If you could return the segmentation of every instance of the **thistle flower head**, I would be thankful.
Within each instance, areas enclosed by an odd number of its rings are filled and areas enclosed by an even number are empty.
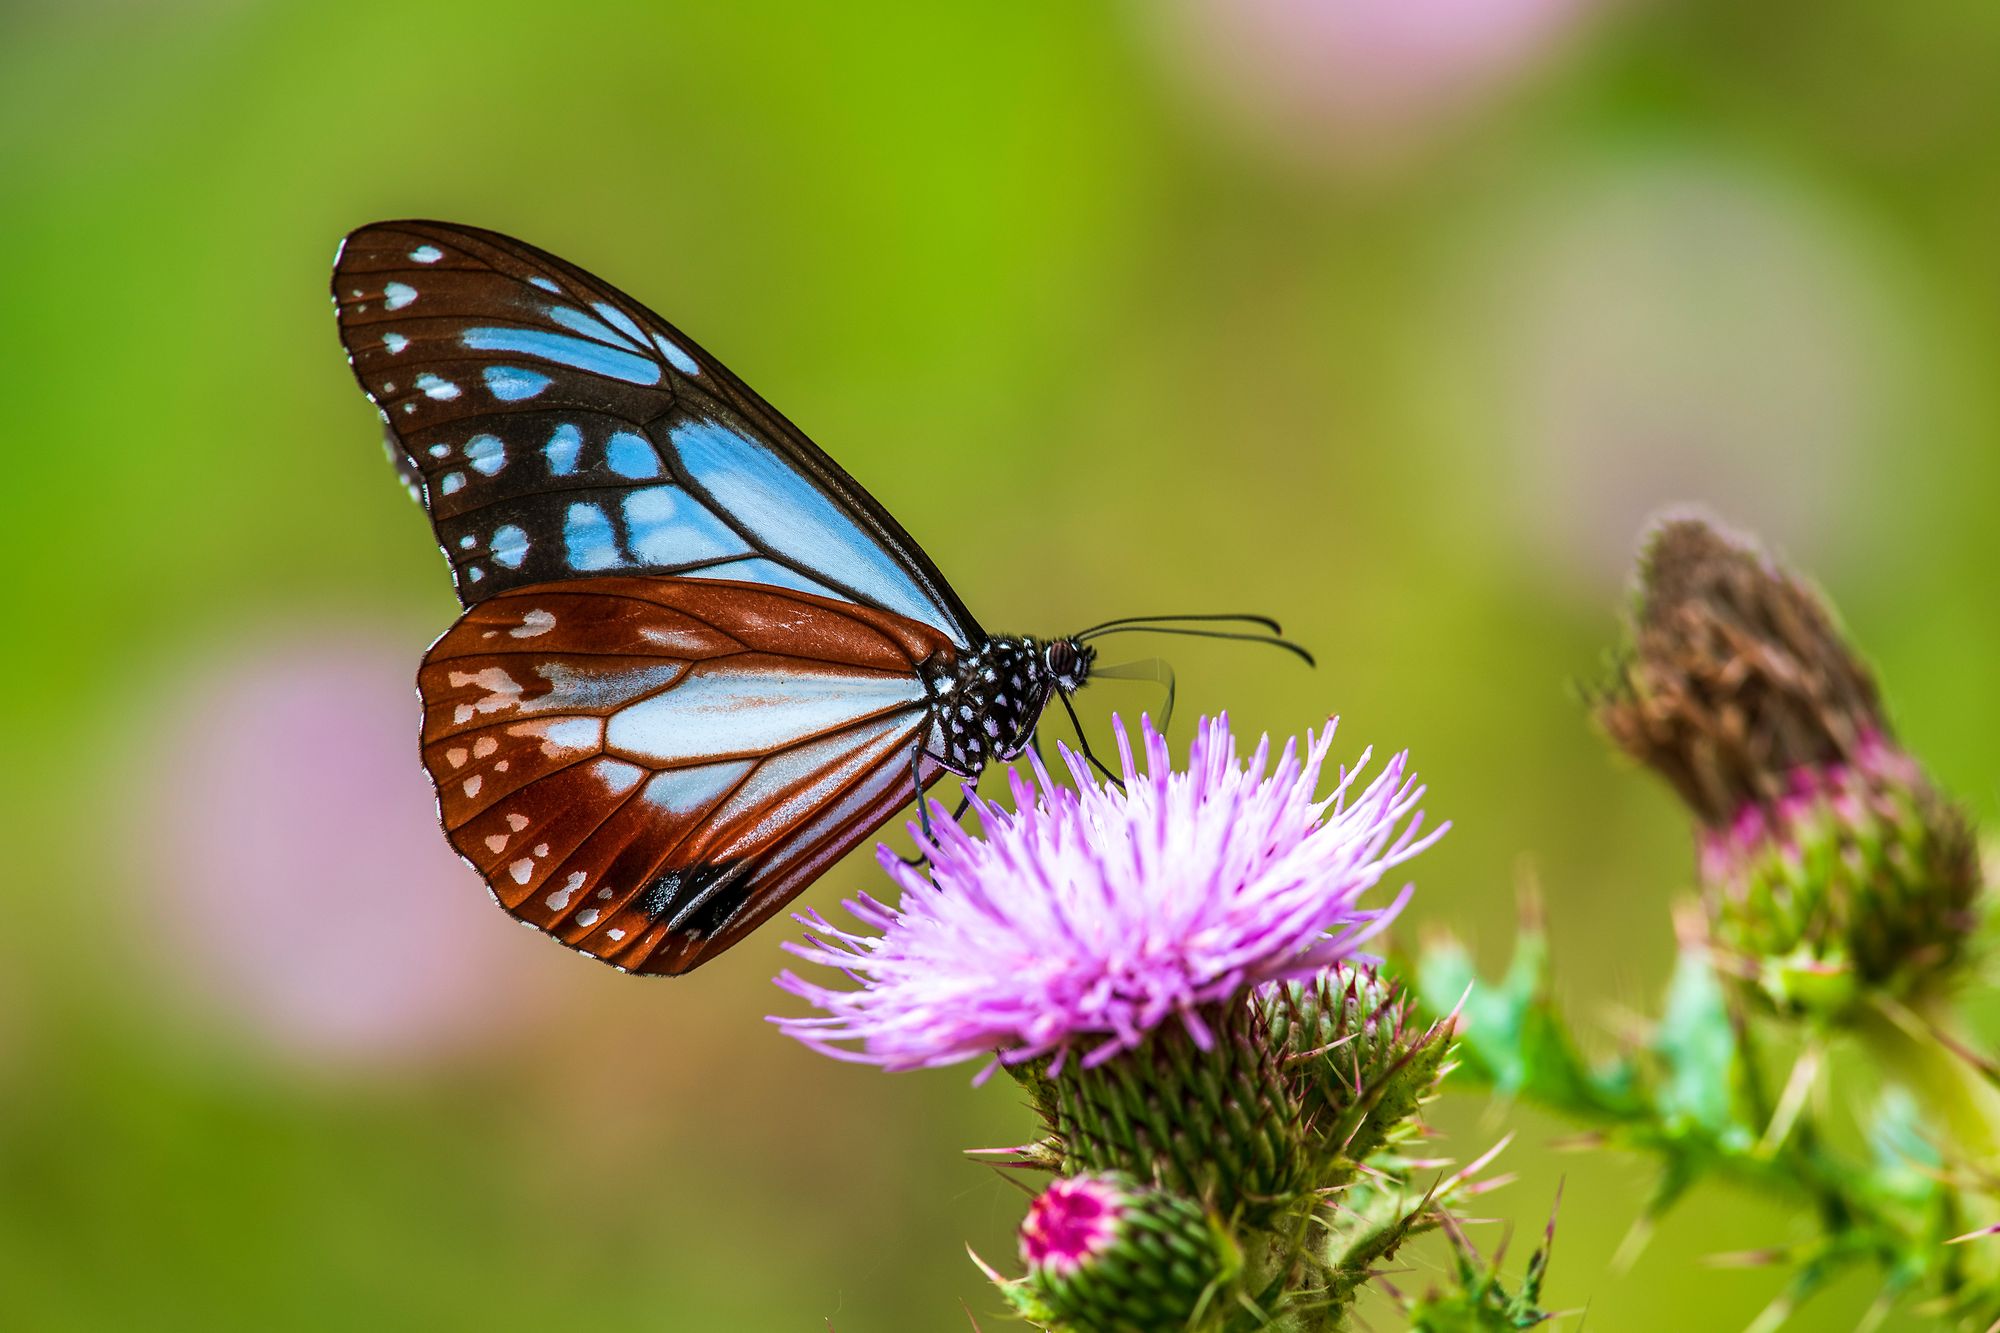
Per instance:
[[[1612,741],[1668,779],[1694,812],[1713,941],[1725,964],[1785,1012],[1841,1019],[1872,989],[1904,994],[1934,981],[1959,956],[1972,924],[1980,877],[1970,824],[1893,741],[1872,676],[1845,641],[1818,596],[1749,543],[1692,518],[1663,523],[1646,549],[1632,645],[1617,682],[1598,704],[1597,717]]]
[[[1666,520],[1651,535],[1642,559],[1631,646],[1615,683],[1596,707],[1598,720],[1615,744],[1662,775],[1709,828],[1728,828],[1745,810],[1781,800],[1800,771],[1856,762],[1867,745],[1887,734],[1876,686],[1868,670],[1850,650],[1820,599],[1750,542],[1727,534],[1700,518]]]
[[[834,990],[786,972],[778,984],[826,1011],[822,1016],[777,1020],[788,1033],[829,1054],[899,1068],[933,1066],[996,1052],[1009,1063],[1075,1054],[1092,1066],[1135,1047],[1164,1022],[1177,1020],[1199,1047],[1211,1041],[1201,1012],[1270,982],[1305,979],[1351,956],[1392,918],[1405,899],[1367,907],[1361,902],[1386,874],[1424,849],[1444,828],[1420,837],[1419,788],[1400,754],[1358,791],[1359,768],[1343,771],[1328,797],[1316,796],[1333,728],[1273,755],[1266,737],[1245,762],[1224,718],[1202,720],[1184,772],[1173,772],[1166,742],[1142,722],[1143,770],[1122,724],[1113,721],[1124,789],[1100,784],[1079,755],[1061,751],[1074,787],[1059,786],[1032,756],[1033,781],[1012,773],[1013,811],[974,798],[982,835],[968,833],[938,812],[919,847],[931,861],[928,876],[883,849],[882,864],[903,891],[898,908],[861,896],[846,906],[873,934],[842,932],[815,913],[798,918],[812,930],[809,944],[788,946],[807,962],[842,969],[861,982],[859,990]]]

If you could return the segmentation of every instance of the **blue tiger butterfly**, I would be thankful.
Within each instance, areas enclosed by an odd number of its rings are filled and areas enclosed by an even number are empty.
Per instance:
[[[1094,636],[1134,630],[1258,638],[1306,655],[1286,641],[1160,623],[1236,619],[1279,632],[1263,617],[1129,617],[1056,639],[988,635],[898,521],[807,437],[680,331],[600,279],[539,249],[491,231],[423,220],[365,225],[344,238],[332,274],[339,333],[357,381],[384,419],[391,457],[430,517],[465,612],[428,650],[419,672],[422,756],[448,837],[509,913],[575,949],[632,973],[683,974],[732,946],[946,772],[975,782],[986,763],[1022,752],[1052,698],[1064,702],[1092,676]]]

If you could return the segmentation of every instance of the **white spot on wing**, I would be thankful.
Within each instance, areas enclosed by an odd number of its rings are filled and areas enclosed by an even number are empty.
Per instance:
[[[601,745],[604,723],[598,718],[578,717],[544,722],[525,723],[509,728],[509,735],[541,737],[544,756],[557,759],[566,751],[594,750]]]
[[[511,569],[518,569],[524,561],[530,548],[530,542],[524,529],[515,524],[504,524],[495,530],[490,543],[490,552],[495,562]]]
[[[526,612],[519,627],[508,631],[510,637],[521,639],[536,637],[553,629],[556,624],[556,617],[546,610],[537,608]]]
[[[507,461],[505,444],[499,437],[489,434],[478,434],[466,443],[464,450],[471,467],[483,475],[493,476],[504,467]]]
[[[514,862],[509,868],[509,873],[516,883],[523,884],[527,883],[533,872],[533,864],[531,860],[524,858]]]
[[[561,888],[549,894],[545,901],[550,910],[560,912],[567,908],[574,894],[584,883],[587,877],[586,872],[578,871],[572,873]]]
[[[392,311],[404,308],[414,302],[418,297],[417,289],[400,282],[389,282],[384,288],[385,308]]]
[[[606,758],[595,761],[590,767],[611,794],[620,794],[631,789],[645,776],[645,770],[628,763]]]
[[[409,258],[417,263],[428,264],[435,263],[443,257],[443,252],[435,246],[427,244],[418,247],[410,253]]]
[[[447,678],[450,687],[455,690],[477,687],[487,692],[483,696],[469,704],[459,705],[464,709],[484,714],[489,714],[518,706],[523,690],[502,667],[488,667],[475,672],[451,671]],[[483,755],[476,743],[475,754]],[[481,744],[493,738],[482,738]]]

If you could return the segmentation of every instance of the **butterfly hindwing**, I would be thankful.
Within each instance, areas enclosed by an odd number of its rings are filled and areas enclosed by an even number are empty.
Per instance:
[[[377,406],[419,489],[465,606],[519,587],[559,580],[644,573],[694,576],[789,587],[881,610],[933,627],[961,649],[984,636],[927,556],[875,500],[806,437],[686,336],[632,299],[573,265],[497,233],[435,222],[394,222],[362,227],[347,238],[336,261],[333,288],[341,335],[356,377]]]
[[[516,588],[477,603],[430,649],[418,678],[424,705],[423,751],[449,837],[510,913],[584,952],[636,972],[685,972],[756,926],[911,797],[912,765],[932,724],[919,665],[952,647],[940,632],[921,623],[814,595],[697,579],[608,576]],[[927,783],[941,770],[923,759],[918,774]]]

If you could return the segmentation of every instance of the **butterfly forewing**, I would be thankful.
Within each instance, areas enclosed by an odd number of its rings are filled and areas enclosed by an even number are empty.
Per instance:
[[[334,293],[341,335],[358,381],[377,406],[419,487],[465,606],[529,584],[613,574],[687,575],[792,588],[893,613],[932,627],[961,649],[984,636],[932,563],[885,510],[808,439],[682,333],[606,283],[538,249],[494,233],[431,221],[367,226],[348,236],[335,263]]]
[[[449,837],[510,913],[582,951],[636,972],[678,972],[693,967],[751,929],[910,798],[911,758],[935,738],[919,665],[953,649],[950,640],[930,625],[831,598],[710,580],[610,576],[511,589],[476,604],[430,649],[418,678],[424,705],[423,751]],[[925,759],[918,775],[926,783],[940,771]]]

